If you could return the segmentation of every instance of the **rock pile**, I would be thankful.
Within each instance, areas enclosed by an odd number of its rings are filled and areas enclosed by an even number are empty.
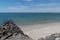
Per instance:
[[[59,39],[60,40],[60,33],[54,33],[56,34],[52,34],[44,38],[37,39],[40,40],[56,40],[58,37]]]
[[[32,40],[32,38],[31,38],[27,35],[25,35],[21,29],[17,26],[16,27],[16,23],[15,25],[12,21],[8,21],[6,22],[1,26],[0,27],[0,40]]]

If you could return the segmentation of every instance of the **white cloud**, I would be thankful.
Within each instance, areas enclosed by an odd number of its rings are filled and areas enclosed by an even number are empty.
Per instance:
[[[60,7],[54,7],[58,4],[54,4],[50,3],[52,4],[48,3],[50,4],[38,4],[34,6],[39,6],[39,8],[30,8],[30,6],[23,6],[21,5],[22,6],[11,7],[0,9],[0,12],[60,12]],[[44,6],[42,7],[40,9],[40,6]],[[46,7],[45,8],[45,6],[46,6]],[[52,6],[53,6],[53,7],[52,8]]]
[[[36,5],[32,4],[31,5],[33,6],[42,7],[46,8],[44,7],[60,7],[60,5],[57,3],[47,3],[43,4],[34,4]]]
[[[0,10],[0,12],[60,12],[60,8],[42,8],[36,9],[24,8],[7,8],[3,10]]]

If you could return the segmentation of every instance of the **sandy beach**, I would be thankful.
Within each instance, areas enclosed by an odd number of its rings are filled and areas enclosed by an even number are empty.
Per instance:
[[[55,33],[60,33],[60,21],[59,23],[57,22],[55,23],[51,23],[41,24],[29,25],[22,26],[20,27],[23,31],[25,34],[29,35],[29,37],[34,38],[32,39],[36,40],[42,37],[44,38],[45,37]]]

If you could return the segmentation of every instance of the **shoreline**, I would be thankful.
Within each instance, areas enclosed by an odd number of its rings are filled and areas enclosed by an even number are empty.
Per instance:
[[[54,26],[60,24],[60,22],[44,23],[43,24],[21,25],[22,26],[18,25],[21,29],[25,29],[25,26],[26,28],[32,28],[33,27],[33,28],[36,28],[39,27],[39,28],[45,28],[45,27]],[[46,26],[44,27],[44,26]],[[27,30],[26,30],[27,31]]]
[[[17,25],[21,26],[25,26],[34,25],[42,24],[46,24],[50,23],[48,24],[53,23],[60,23],[60,21],[46,21],[44,22],[40,22],[32,23],[28,23],[24,24],[26,23],[21,24],[17,24]]]
[[[44,38],[45,37],[55,33],[60,33],[59,29],[60,31],[60,22],[54,22],[56,23],[51,23],[41,24],[29,25],[25,25],[21,26],[21,28],[26,35],[27,33],[27,35],[35,40],[36,38],[36,40],[42,37]]]
[[[20,25],[16,24],[19,26],[23,26],[21,27],[27,26],[36,25],[47,24],[51,24],[60,23],[60,21],[55,21],[57,22],[47,22],[41,23],[29,24]]]

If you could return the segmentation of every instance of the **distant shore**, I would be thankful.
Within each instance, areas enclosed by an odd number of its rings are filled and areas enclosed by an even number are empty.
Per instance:
[[[37,40],[38,39],[42,37],[46,37],[46,36],[56,33],[60,33],[60,22],[54,22],[56,23],[51,23],[41,24],[29,25],[24,25],[20,27],[24,32],[24,33],[28,35],[32,38]]]

